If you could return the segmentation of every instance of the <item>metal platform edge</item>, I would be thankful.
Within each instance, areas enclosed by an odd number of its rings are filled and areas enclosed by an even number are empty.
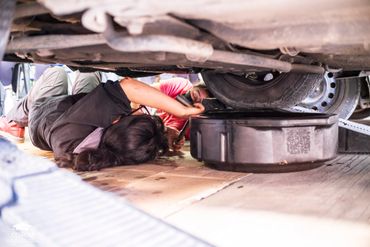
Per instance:
[[[25,154],[8,141],[0,137],[0,227],[5,227],[14,233],[1,240],[2,246],[17,246],[17,240],[14,236],[21,236],[32,246],[166,246],[212,246],[212,245],[140,210],[128,202],[109,193],[104,192],[84,182],[76,175],[59,168],[49,160]]]

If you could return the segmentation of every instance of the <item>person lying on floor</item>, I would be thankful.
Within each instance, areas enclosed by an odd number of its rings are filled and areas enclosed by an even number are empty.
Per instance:
[[[2,117],[0,121],[0,130],[21,137],[25,126],[29,127],[30,138],[33,144],[41,149],[53,151],[56,163],[62,167],[71,167],[76,170],[83,171],[89,171],[109,167],[122,165],[143,163],[149,161],[166,152],[168,148],[168,144],[160,118],[147,115],[134,115],[130,106],[131,102],[160,109],[176,116],[185,118],[202,113],[205,109],[199,102],[192,107],[187,107],[152,87],[131,78],[125,78],[120,81],[99,83],[98,77],[93,80],[84,78],[74,84],[73,95],[67,95],[68,87],[68,81],[66,73],[62,68],[54,67],[46,70],[36,83],[28,95],[13,108],[6,117]],[[97,77],[97,73],[89,73],[88,77]],[[91,92],[87,93],[86,88],[92,88]],[[96,84],[91,87],[91,82]]]

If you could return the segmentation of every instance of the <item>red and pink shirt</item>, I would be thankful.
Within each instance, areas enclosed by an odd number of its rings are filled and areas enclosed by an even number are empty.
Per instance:
[[[190,81],[184,78],[173,78],[169,79],[160,81],[159,87],[160,91],[173,98],[176,98],[177,95],[185,94],[188,91],[193,88],[193,86]],[[187,119],[179,118],[173,115],[158,109],[157,111],[157,115],[161,118],[165,126],[173,128],[179,130],[183,129],[182,128],[185,124]],[[188,139],[189,132],[188,132],[186,136],[187,136]]]

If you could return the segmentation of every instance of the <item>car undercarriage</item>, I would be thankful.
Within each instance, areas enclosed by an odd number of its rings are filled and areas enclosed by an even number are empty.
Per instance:
[[[100,70],[113,72],[127,76],[139,76],[165,72],[179,73],[188,72],[201,73],[207,86],[217,99],[230,106],[243,109],[256,108],[288,108],[297,106],[306,109],[322,112],[338,112],[338,103],[341,112],[346,98],[354,98],[353,102],[343,107],[352,113],[355,108],[366,109],[369,96],[368,75],[370,68],[370,14],[370,2],[363,0],[349,1],[345,0],[339,1],[308,1],[278,0],[266,2],[233,0],[209,1],[156,1],[152,0],[132,1],[100,1],[96,0],[82,1],[64,0],[63,4],[55,0],[42,0],[36,1],[21,0],[9,5],[9,11],[13,11],[9,39],[5,52],[4,60],[40,63],[61,63],[82,71]],[[13,1],[1,0],[2,4]],[[348,118],[350,114],[344,114],[343,118]],[[9,18],[3,14],[2,19]]]

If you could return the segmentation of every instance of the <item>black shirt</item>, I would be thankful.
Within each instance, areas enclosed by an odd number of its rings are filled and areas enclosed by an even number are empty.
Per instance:
[[[29,116],[29,126],[30,138],[33,144],[38,147],[45,150],[52,150],[56,159],[66,153],[72,153],[75,148],[92,132],[98,127],[107,128],[119,116],[131,114],[130,102],[121,87],[118,81],[114,82],[108,81],[107,83],[101,84],[88,94],[80,94],[68,96],[63,96],[43,98],[36,101],[32,107]]]

